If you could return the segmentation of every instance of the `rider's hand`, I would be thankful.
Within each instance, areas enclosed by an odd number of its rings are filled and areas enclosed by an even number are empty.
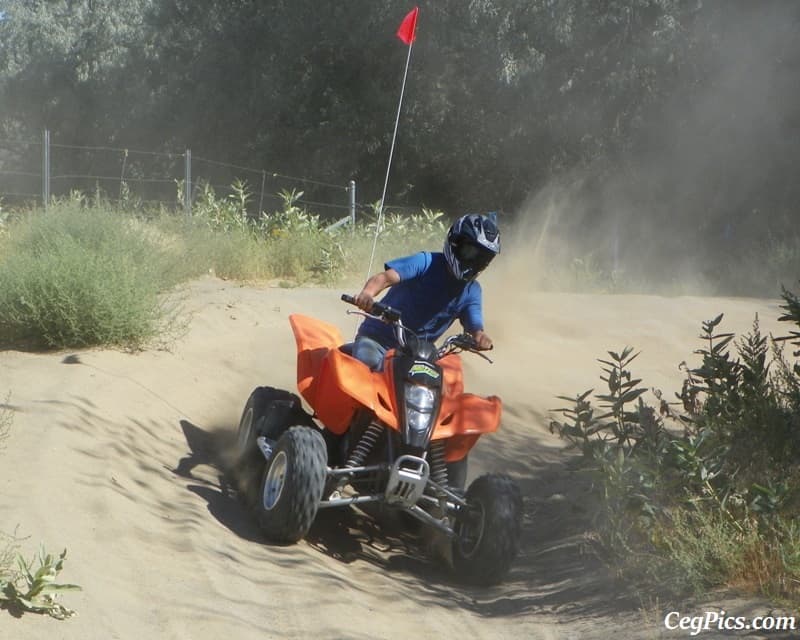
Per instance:
[[[493,347],[493,342],[485,332],[481,331],[478,331],[473,334],[478,350],[491,350]]]
[[[371,312],[374,303],[374,299],[372,295],[363,290],[355,296],[355,303],[359,308],[368,313]]]

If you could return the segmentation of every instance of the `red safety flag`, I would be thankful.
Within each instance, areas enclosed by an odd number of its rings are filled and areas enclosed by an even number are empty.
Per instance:
[[[406,15],[401,24],[397,32],[397,37],[407,45],[411,45],[415,39],[416,35],[416,28],[419,9],[420,8],[416,7]]]

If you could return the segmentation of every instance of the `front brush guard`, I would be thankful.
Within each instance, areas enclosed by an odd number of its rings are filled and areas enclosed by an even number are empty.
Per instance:
[[[385,501],[391,505],[407,508],[414,506],[422,496],[428,483],[430,472],[429,465],[425,459],[410,455],[402,455],[397,458],[391,467],[384,495]]]
[[[428,462],[423,459],[415,456],[405,455],[399,457],[392,465],[385,463],[367,466],[336,468],[327,467],[328,481],[333,481],[337,488],[329,497],[321,501],[319,508],[331,508],[368,503],[383,503],[402,510],[425,524],[434,528],[451,538],[457,535],[452,524],[467,508],[467,502],[460,496],[430,479]],[[380,481],[379,486],[386,486],[383,490],[368,494],[353,493],[346,495],[342,492],[352,479],[369,477],[371,474],[386,478],[385,483]],[[444,512],[444,516],[439,519],[421,505]]]

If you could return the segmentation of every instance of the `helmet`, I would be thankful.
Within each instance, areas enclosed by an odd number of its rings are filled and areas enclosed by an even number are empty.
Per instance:
[[[500,244],[499,231],[496,220],[496,213],[492,212],[486,215],[476,214],[465,215],[456,220],[450,228],[444,246],[444,254],[451,272],[458,279],[468,281],[473,279],[488,266],[491,261],[500,251]]]

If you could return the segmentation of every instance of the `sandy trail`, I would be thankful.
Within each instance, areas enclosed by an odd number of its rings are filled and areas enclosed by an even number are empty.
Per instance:
[[[69,640],[267,638],[384,638],[433,637],[577,639],[607,637],[612,630],[622,638],[659,638],[661,621],[649,619],[589,555],[580,554],[586,515],[580,505],[587,490],[570,470],[562,443],[546,429],[558,394],[575,394],[600,384],[598,357],[629,344],[642,351],[633,369],[648,385],[661,388],[670,396],[681,387],[680,361],[693,362],[701,321],[725,312],[724,329],[747,332],[758,312],[763,330],[784,333],[788,327],[777,322],[779,301],[766,300],[539,294],[509,300],[487,285],[487,328],[495,340],[494,365],[465,357],[468,390],[502,395],[506,408],[501,433],[478,444],[469,475],[500,469],[512,474],[523,488],[526,512],[522,553],[507,582],[491,589],[465,589],[397,532],[381,530],[359,515],[321,517],[306,541],[290,548],[266,545],[252,519],[229,487],[221,455],[238,422],[240,411],[254,385],[267,384],[294,390],[294,343],[286,317],[291,313],[315,315],[340,326],[347,337],[356,328],[335,290],[247,287],[208,278],[188,287],[186,305],[193,315],[188,332],[168,350],[129,354],[107,350],[40,354],[0,351],[0,398],[9,392],[15,423],[0,455],[0,530],[12,532],[16,526],[29,556],[42,541],[49,551],[70,550],[61,580],[82,585],[83,592],[66,594],[63,601],[80,615],[63,623],[28,613],[18,619],[0,610],[0,638],[27,640],[49,637]]]

